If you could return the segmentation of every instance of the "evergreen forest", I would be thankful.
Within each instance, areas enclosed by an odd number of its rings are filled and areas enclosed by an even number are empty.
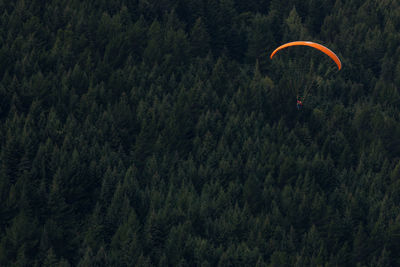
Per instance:
[[[0,0],[0,266],[79,266],[264,266],[269,267],[332,266],[380,267],[400,266],[400,0],[52,0]],[[281,44],[298,40],[307,40],[322,44],[336,53],[343,64],[341,71],[328,56],[311,47],[289,47],[270,58],[271,52]],[[296,95],[304,96],[304,108],[297,110]]]

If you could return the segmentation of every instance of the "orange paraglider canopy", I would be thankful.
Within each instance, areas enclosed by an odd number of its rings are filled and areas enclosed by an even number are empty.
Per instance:
[[[304,46],[309,46],[317,49],[321,51],[330,57],[337,65],[339,70],[341,69],[342,65],[340,60],[336,54],[332,51],[326,47],[317,43],[312,42],[308,41],[293,41],[295,42],[290,42],[282,45],[277,48],[271,53],[270,58],[272,59],[273,56],[279,51],[287,47],[294,46],[299,46],[297,45]]]

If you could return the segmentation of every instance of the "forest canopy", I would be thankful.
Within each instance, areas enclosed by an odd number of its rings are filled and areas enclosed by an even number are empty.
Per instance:
[[[396,0],[246,0],[191,0],[133,1],[121,0],[99,1],[77,0],[31,1],[0,1],[0,266],[375,266],[400,266],[400,2]],[[307,40],[322,44],[336,52],[343,65],[340,72],[330,58],[308,47],[280,51],[272,60],[268,57],[279,45],[296,40]],[[308,93],[303,109],[296,110],[296,93]]]

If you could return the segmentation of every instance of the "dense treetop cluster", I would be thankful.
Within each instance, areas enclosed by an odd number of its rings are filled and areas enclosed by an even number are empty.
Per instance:
[[[0,5],[0,266],[327,266],[400,266],[400,2],[396,0],[159,0],[103,0],[9,1],[1,0]],[[309,48],[284,51],[271,61],[268,56],[279,44],[296,40],[312,40],[323,44],[335,51],[342,60],[343,69],[339,72],[326,56]],[[301,112],[296,109],[296,91],[310,85],[310,93]]]

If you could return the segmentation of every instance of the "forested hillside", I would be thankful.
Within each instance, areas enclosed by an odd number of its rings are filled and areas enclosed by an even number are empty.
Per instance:
[[[133,0],[56,0],[52,1],[0,0],[0,266],[368,266],[400,266],[400,0]],[[282,43],[307,39],[322,44],[336,52],[344,65],[340,72],[326,55],[309,47],[289,48],[270,59],[269,54]],[[296,110],[296,93],[306,86],[311,88],[302,110]]]

